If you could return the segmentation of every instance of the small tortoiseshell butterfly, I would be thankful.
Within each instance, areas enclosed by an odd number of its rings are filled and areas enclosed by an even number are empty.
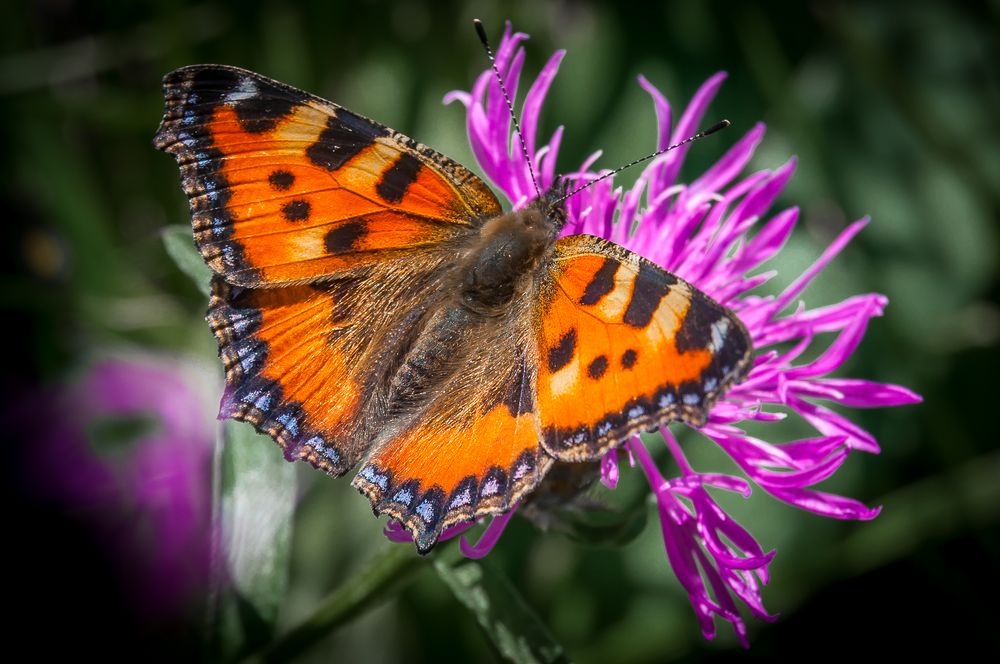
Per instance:
[[[249,71],[227,66],[203,65],[182,68],[165,76],[166,111],[154,145],[176,157],[191,208],[195,243],[214,274],[207,318],[218,342],[227,377],[220,415],[245,421],[276,439],[288,459],[303,459],[337,477],[362,462],[353,484],[371,500],[375,513],[386,513],[409,529],[421,553],[430,550],[446,526],[505,511],[538,486],[554,463],[595,461],[634,434],[677,420],[703,424],[710,405],[748,370],[752,344],[740,319],[689,284],[621,246],[591,235],[558,236],[565,221],[559,191],[550,191],[518,211],[505,214],[493,192],[468,169],[404,135],[325,100]]]

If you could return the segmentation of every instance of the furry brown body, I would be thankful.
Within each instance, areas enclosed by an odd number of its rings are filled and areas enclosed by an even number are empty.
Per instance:
[[[563,216],[551,211],[541,200],[526,209],[491,219],[484,223],[475,242],[468,249],[461,264],[462,300],[472,310],[491,315],[499,315],[515,296],[527,294],[529,283],[537,276],[540,263],[550,251],[561,227]]]

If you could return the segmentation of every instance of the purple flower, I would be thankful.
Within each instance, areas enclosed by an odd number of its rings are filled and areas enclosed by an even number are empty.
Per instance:
[[[148,359],[143,361],[110,359],[94,364],[73,381],[42,391],[18,405],[17,421],[34,442],[31,456],[33,484],[47,497],[64,504],[80,518],[89,522],[118,560],[137,607],[152,618],[175,614],[198,595],[208,580],[211,503],[210,476],[214,419],[204,400],[177,369],[176,362]]]
[[[860,342],[870,319],[881,314],[888,299],[876,293],[855,296],[835,305],[809,309],[798,299],[803,290],[868,222],[865,218],[846,227],[813,265],[778,296],[754,296],[751,291],[774,276],[774,271],[749,274],[778,253],[799,218],[796,207],[765,216],[795,169],[794,158],[773,170],[761,170],[739,179],[764,134],[764,124],[757,124],[733,145],[718,162],[689,184],[677,178],[690,144],[652,159],[628,192],[615,187],[610,177],[568,199],[565,235],[584,233],[605,237],[640,254],[694,284],[740,317],[753,338],[755,360],[748,376],[713,406],[706,424],[695,431],[722,447],[748,478],[697,471],[689,464],[670,429],[660,430],[681,476],[666,480],[637,436],[624,446],[646,476],[657,499],[668,560],[690,598],[706,638],[714,637],[714,616],[731,622],[742,645],[747,646],[746,630],[735,601],[742,601],[759,619],[774,619],[763,607],[760,590],[775,552],[767,552],[713,500],[707,486],[750,496],[752,483],[780,500],[809,511],[842,519],[871,519],[880,511],[852,499],[815,490],[813,486],[832,475],[854,450],[876,453],[880,450],[873,436],[818,401],[861,408],[918,403],[921,397],[902,387],[861,380],[825,377],[843,364]],[[472,150],[486,174],[518,209],[536,196],[531,176],[493,72],[489,68],[481,74],[470,93],[455,91],[444,98],[465,105]],[[556,129],[547,143],[539,146],[537,127],[541,106],[565,52],[555,52],[525,95],[520,117],[525,141],[541,190],[556,183],[555,166],[563,128]],[[670,104],[644,77],[638,82],[652,97],[659,128],[657,150],[697,133],[708,106],[726,77],[720,72],[702,85],[673,128]],[[776,445],[746,434],[739,426],[743,421],[774,422],[790,414],[801,418],[817,431],[816,437]],[[515,96],[524,60],[523,33],[512,33],[508,25],[495,57],[511,96]],[[495,518],[478,545],[462,547],[468,556],[486,555],[511,513]],[[613,489],[619,474],[617,449],[602,459],[602,482]],[[598,151],[568,177],[577,187],[603,174],[592,170]],[[836,333],[835,339],[817,354],[813,339],[820,333]],[[445,534],[452,537],[469,526],[463,524]],[[808,350],[816,359],[795,363]],[[405,537],[390,527],[393,540]]]

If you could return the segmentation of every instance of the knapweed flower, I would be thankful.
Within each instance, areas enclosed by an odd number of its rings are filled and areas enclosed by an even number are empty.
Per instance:
[[[20,403],[14,418],[33,438],[30,473],[35,487],[47,499],[57,501],[91,526],[117,562],[137,608],[151,618],[169,617],[185,609],[202,591],[209,576],[213,418],[202,397],[174,362],[156,358],[103,360],[87,368],[77,378],[27,397]]]
[[[768,581],[768,566],[773,557],[711,497],[708,486],[750,496],[752,484],[795,507],[841,519],[871,519],[880,511],[857,501],[811,488],[832,475],[854,450],[876,453],[880,450],[873,436],[820,402],[865,408],[916,403],[921,398],[903,387],[855,379],[825,377],[843,364],[861,341],[870,319],[882,313],[888,299],[880,294],[857,295],[835,305],[810,309],[797,300],[802,291],[868,222],[866,218],[849,225],[802,275],[776,297],[750,294],[776,273],[749,274],[777,254],[791,233],[800,213],[795,207],[767,216],[767,211],[793,173],[795,161],[740,177],[764,134],[764,124],[757,124],[733,145],[717,163],[688,184],[677,179],[689,145],[668,152],[651,161],[628,192],[616,187],[609,177],[566,200],[567,221],[562,235],[585,233],[600,236],[627,247],[690,282],[738,315],[752,336],[756,356],[748,376],[712,407],[707,423],[695,431],[724,449],[746,477],[698,471],[688,462],[675,435],[667,427],[660,430],[681,475],[666,480],[638,436],[624,446],[646,476],[657,501],[668,560],[690,598],[706,638],[714,637],[714,616],[731,622],[742,645],[748,641],[736,601],[742,601],[758,618],[771,619],[761,600],[760,585]],[[444,99],[465,105],[471,148],[484,172],[518,209],[535,197],[534,183],[493,71],[485,70],[470,92],[453,91]],[[563,127],[557,128],[545,145],[538,145],[538,122],[542,105],[563,57],[562,50],[551,57],[525,95],[520,117],[523,135],[540,188],[544,191],[556,184],[556,163]],[[657,150],[695,134],[726,75],[720,72],[704,83],[674,126],[669,103],[652,84],[640,76],[639,83],[652,97],[659,128]],[[776,444],[749,435],[739,426],[743,421],[775,422],[793,414],[816,430],[816,437]],[[509,24],[495,57],[511,96],[515,96],[524,60],[523,33],[512,34]],[[495,518],[477,546],[462,545],[468,556],[484,556],[499,535],[511,513]],[[591,168],[601,153],[595,153],[567,177],[575,188],[602,175]],[[602,459],[602,480],[613,489],[619,473],[617,449]],[[795,363],[806,352],[816,355],[814,339],[823,332],[836,336],[813,360]],[[386,532],[393,539],[409,539],[401,529],[392,525]],[[444,533],[453,536],[469,526],[464,524]]]

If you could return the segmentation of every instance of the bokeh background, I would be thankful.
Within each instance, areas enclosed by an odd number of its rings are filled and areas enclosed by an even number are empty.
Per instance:
[[[729,117],[736,127],[690,151],[685,173],[694,177],[759,118],[770,128],[752,166],[773,168],[795,153],[800,166],[777,206],[801,205],[805,217],[775,266],[789,279],[811,261],[847,222],[869,213],[874,221],[805,295],[812,306],[868,290],[886,293],[891,303],[842,374],[901,383],[925,396],[921,406],[853,414],[885,448],[882,456],[854,457],[827,487],[885,507],[874,523],[843,523],[801,513],[759,494],[727,505],[766,547],[779,549],[764,603],[783,617],[772,625],[750,620],[752,649],[744,655],[726,625],[712,643],[702,640],[686,598],[666,563],[655,518],[622,547],[584,545],[515,519],[491,558],[574,661],[624,662],[919,655],[971,652],[1000,656],[1000,453],[997,449],[998,306],[1000,118],[1000,4],[982,3],[468,2],[86,2],[41,0],[0,7],[0,177],[6,190],[2,304],[6,342],[3,362],[5,553],[6,634],[42,656],[99,654],[109,659],[214,659],[211,610],[224,592],[212,583],[211,468],[221,370],[203,315],[206,298],[165,251],[163,228],[188,221],[174,161],[150,147],[162,111],[161,76],[185,63],[218,62],[244,66],[322,95],[416,137],[470,166],[462,108],[439,103],[448,90],[468,87],[486,63],[470,21],[481,17],[496,41],[506,18],[529,35],[526,72],[534,73],[556,47],[569,52],[550,94],[542,129],[567,125],[559,165],[567,171],[598,147],[608,167],[650,151],[656,130],[651,104],[634,79],[642,72],[679,108],[715,70],[730,73],[710,117]],[[297,490],[291,508],[271,510],[291,528],[287,583],[275,599],[276,622],[255,639],[288,632],[388,546],[365,501],[343,482],[293,466]],[[430,565],[420,562],[388,599],[352,612],[339,628],[300,655],[303,661],[493,661],[498,651]],[[624,495],[644,489],[636,471],[625,472]],[[277,447],[260,446],[268,464],[280,457]]]

